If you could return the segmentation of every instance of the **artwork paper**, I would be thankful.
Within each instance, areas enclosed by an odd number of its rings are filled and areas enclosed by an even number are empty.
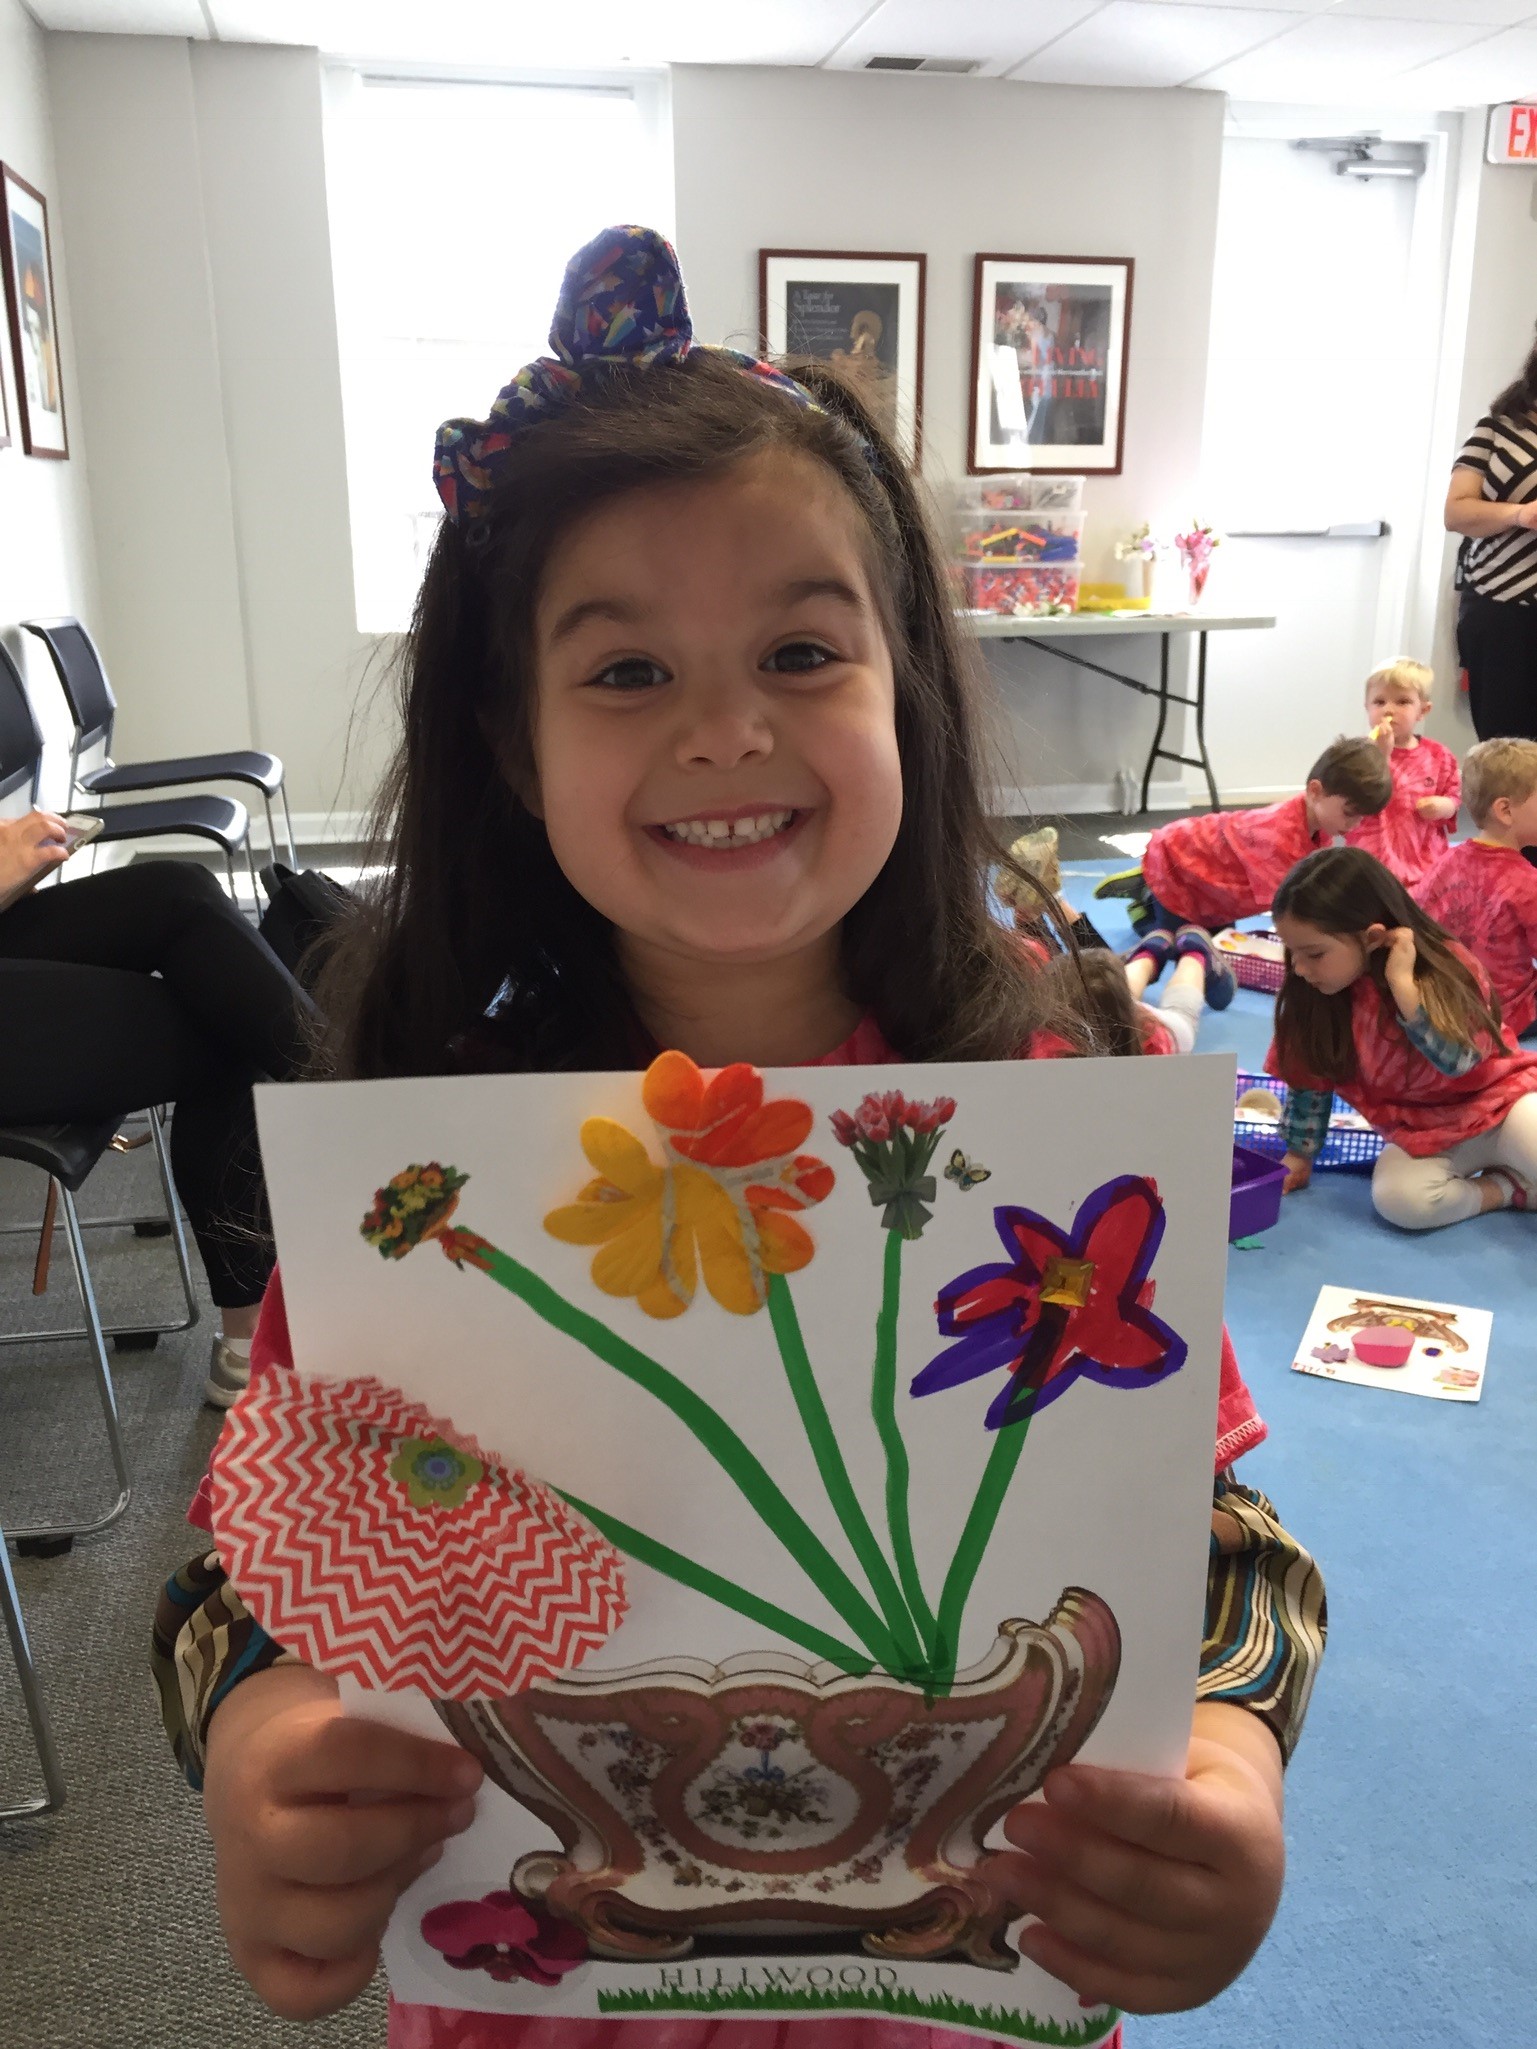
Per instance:
[[[1324,1286],[1292,1362],[1294,1372],[1444,1400],[1475,1403],[1481,1397],[1492,1324],[1491,1311],[1426,1301],[1406,1296]],[[1352,1337],[1365,1323],[1369,1327],[1402,1328],[1413,1333],[1414,1343],[1403,1366],[1375,1366],[1358,1357]]]
[[[490,1767],[476,1823],[401,1900],[384,1947],[393,1992],[407,2002],[548,2015],[885,2013],[1019,2041],[1097,2044],[1115,2024],[1018,1955],[1007,1895],[990,1875],[1000,1816],[1065,1757],[1164,1773],[1183,1767],[1204,1609],[1231,1147],[1232,1062],[1212,1059],[725,1071],[711,1080],[669,1054],[647,1073],[407,1080],[258,1090],[260,1126],[296,1364],[283,1421],[256,1400],[300,1490],[329,1446],[366,1446],[367,1482],[340,1477],[354,1592],[322,1599],[327,1537],[269,1594],[380,1669],[405,1648],[469,1672],[495,1664],[504,1625],[538,1636],[521,1691],[445,1699],[342,1682],[347,1708],[468,1744]],[[460,1592],[477,1553],[452,1547],[456,1518],[472,1513],[503,1559],[543,1545],[557,1628],[491,1583],[473,1625],[447,1593],[437,1634],[420,1630],[421,1581]],[[403,1596],[370,1648],[356,1611],[393,1575]],[[270,1486],[249,1520],[283,1520]],[[443,1560],[421,1547],[442,1515]],[[243,1454],[214,1483],[238,1491]]]

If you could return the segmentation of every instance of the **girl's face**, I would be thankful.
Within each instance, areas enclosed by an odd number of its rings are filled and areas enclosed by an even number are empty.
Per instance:
[[[535,803],[567,879],[631,944],[683,961],[745,964],[791,956],[825,938],[876,878],[891,851],[903,811],[892,664],[864,560],[860,514],[835,477],[814,459],[767,451],[720,477],[636,491],[596,510],[555,548],[536,608]]]
[[[1313,924],[1286,913],[1274,918],[1275,928],[1287,950],[1292,970],[1322,995],[1331,996],[1341,993],[1357,980],[1367,967],[1368,949],[1362,936],[1325,932]]]

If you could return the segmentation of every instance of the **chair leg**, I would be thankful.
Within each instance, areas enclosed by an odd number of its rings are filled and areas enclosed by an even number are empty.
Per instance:
[[[16,1804],[0,1807],[0,1820],[18,1819],[55,1812],[65,1803],[65,1785],[44,1707],[17,1594],[4,1532],[0,1530],[0,1609],[18,1674],[23,1701],[45,1783],[46,1793]]]
[[[296,844],[286,791],[286,780],[279,783],[279,795],[283,812],[291,866],[296,873],[300,870]]]
[[[90,1535],[100,1532],[115,1522],[129,1505],[132,1491],[117,1409],[114,1386],[73,1194],[68,1188],[61,1188],[66,1232],[90,1341],[98,1391],[119,1492],[115,1503],[104,1515],[87,1523],[60,1523],[29,1526],[9,1533],[13,1540]]]
[[[32,1292],[35,1297],[46,1293],[49,1278],[58,1193],[58,1183],[50,1175],[34,1268]]]
[[[245,845],[245,854],[252,895],[252,905],[250,915],[253,922],[259,923],[261,914],[261,892],[252,849],[248,835]]]
[[[188,1314],[183,1328],[190,1329],[198,1323],[200,1312],[197,1303],[179,1202],[174,1183],[164,1130],[164,1114],[162,1106],[154,1105],[148,1110],[150,1133],[154,1144],[162,1188]]]

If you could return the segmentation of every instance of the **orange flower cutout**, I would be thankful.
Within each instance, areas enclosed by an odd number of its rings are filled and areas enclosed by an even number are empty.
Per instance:
[[[729,1066],[709,1078],[684,1054],[668,1051],[651,1064],[643,1082],[643,1101],[662,1139],[666,1164],[657,1168],[639,1140],[612,1119],[589,1118],[580,1131],[583,1149],[599,1177],[582,1188],[577,1200],[545,1217],[546,1230],[566,1242],[598,1246],[591,1277],[605,1292],[633,1296],[646,1313],[663,1318],[683,1313],[693,1298],[700,1270],[713,1299],[735,1314],[754,1314],[766,1301],[769,1275],[797,1272],[813,1258],[815,1243],[793,1214],[824,1200],[835,1180],[826,1162],[795,1150],[810,1133],[814,1113],[795,1098],[765,1102],[762,1075],[746,1063]]]

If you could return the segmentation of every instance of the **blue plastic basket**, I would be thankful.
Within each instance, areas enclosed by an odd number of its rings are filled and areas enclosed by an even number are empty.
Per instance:
[[[1348,1172],[1370,1172],[1385,1143],[1379,1134],[1367,1128],[1331,1126],[1323,1146],[1313,1162],[1315,1169]],[[1235,1139],[1244,1146],[1273,1157],[1282,1157],[1286,1149],[1277,1127],[1235,1113],[1234,1127]],[[1285,1084],[1268,1075],[1239,1072],[1236,1079],[1236,1095],[1240,1096],[1251,1088],[1264,1088],[1275,1095],[1284,1108],[1289,1092]],[[1337,1095],[1333,1099],[1331,1114],[1350,1110],[1351,1106]]]

